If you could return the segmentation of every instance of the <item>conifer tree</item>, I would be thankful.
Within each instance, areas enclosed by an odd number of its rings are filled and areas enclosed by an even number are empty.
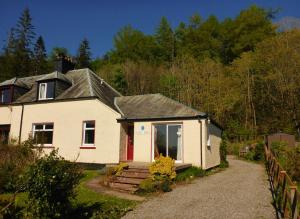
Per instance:
[[[3,81],[7,79],[11,78],[15,76],[18,70],[17,67],[16,58],[15,54],[16,46],[15,29],[13,28],[11,28],[7,39],[6,44],[3,49],[3,54],[0,58],[0,81]]]
[[[77,59],[77,65],[76,63],[77,68],[89,68],[90,66],[91,58],[91,54],[90,49],[89,42],[85,37],[81,42],[79,47],[76,59]]]
[[[43,36],[39,36],[35,44],[34,49],[34,75],[43,74],[47,73],[48,68],[46,51],[44,41],[42,37]]]
[[[175,54],[175,37],[173,33],[173,31],[166,17],[162,17],[162,18],[158,27],[155,35],[156,41],[158,45],[159,55],[162,59],[164,61],[170,62],[173,61]]]
[[[32,19],[28,8],[26,8],[23,12],[17,24],[16,31],[16,62],[18,63],[19,69],[16,76],[27,76],[31,74],[32,68],[31,57],[32,59],[33,51],[32,53],[33,42],[32,42],[35,36],[34,30],[34,26],[32,24]]]

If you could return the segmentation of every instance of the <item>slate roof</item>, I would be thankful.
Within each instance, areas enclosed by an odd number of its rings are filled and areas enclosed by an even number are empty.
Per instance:
[[[206,113],[201,112],[180,103],[167,97],[160,94],[149,94],[145,95],[128,96],[116,97],[116,104],[120,110],[123,115],[121,119],[136,120],[148,119],[167,118],[175,118],[198,117],[202,117],[206,116]]]
[[[31,103],[36,102],[36,98],[38,86],[37,82],[50,79],[57,79],[69,82],[71,86],[53,100],[49,101],[63,100],[83,98],[93,97],[97,98],[105,104],[115,110],[118,111],[114,103],[114,98],[122,95],[119,93],[98,76],[89,69],[79,69],[75,70],[69,71],[65,74],[54,72],[49,74],[22,78],[17,79],[18,83],[25,84],[30,90],[20,97],[14,102],[15,104],[26,103]],[[0,86],[13,85],[13,79],[0,83]]]
[[[15,77],[15,78],[10,79],[5,81],[1,83],[0,82],[0,86],[8,86],[13,85],[28,89],[29,89],[29,86],[23,81]]]
[[[56,79],[64,81],[70,84],[70,87],[68,88],[53,100],[49,100],[48,102],[62,100],[70,100],[82,98],[88,98],[90,97],[97,98],[102,102],[108,106],[121,114],[120,120],[132,120],[155,119],[182,118],[195,118],[208,116],[207,114],[194,109],[160,94],[151,94],[131,96],[123,96],[119,93],[106,82],[90,70],[86,68],[84,69],[71,70],[64,74],[57,72],[53,72],[49,74],[35,76],[22,78],[14,78],[0,83],[0,86],[13,85],[20,86],[28,88],[29,91],[17,99],[13,104],[30,103],[37,103],[37,96],[38,82],[52,79]]]
[[[57,79],[63,81],[67,83],[72,84],[72,82],[63,74],[57,71],[55,71],[49,74],[44,75],[44,77],[42,77],[36,81],[44,81],[48,80]]]

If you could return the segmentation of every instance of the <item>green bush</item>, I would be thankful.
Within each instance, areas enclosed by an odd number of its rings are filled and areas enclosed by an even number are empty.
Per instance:
[[[280,154],[284,153],[286,151],[287,147],[287,143],[283,141],[274,141],[273,143],[272,141],[271,148],[271,149],[274,153],[276,157],[280,157]]]
[[[145,180],[141,183],[139,187],[141,192],[152,192],[159,191],[168,192],[172,190],[171,186],[176,176],[175,165],[174,166],[175,161],[171,158],[160,155],[160,157],[153,162],[150,166],[149,168],[150,176],[151,178]]]
[[[222,168],[228,168],[229,166],[229,165],[228,161],[224,162],[225,161],[221,161],[219,167]]]
[[[168,192],[172,191],[171,184],[172,186],[172,182],[170,180],[166,179],[166,180],[161,181],[159,185],[160,190],[164,192]]]
[[[239,152],[243,145],[242,143],[231,143],[227,144],[227,154],[229,154],[239,156]]]
[[[251,150],[243,157],[247,160],[253,161],[254,160],[255,152],[252,150]]]
[[[222,140],[220,146],[220,159],[222,166],[227,167],[228,167],[227,154],[227,137],[225,133],[222,136]]]
[[[294,180],[300,182],[300,151],[298,147],[291,147],[287,146],[286,142],[274,142],[271,144],[271,148],[275,155],[278,161],[291,177],[293,181]]]
[[[60,218],[67,214],[70,207],[70,199],[74,197],[75,193],[74,188],[78,185],[80,180],[83,175],[77,164],[65,160],[57,155],[57,150],[53,150],[50,154],[41,158],[33,165],[29,169],[26,176],[27,180],[26,189],[30,203],[29,210],[34,217],[41,218]]]
[[[262,142],[258,143],[257,143],[254,150],[254,154],[253,159],[256,161],[260,161],[264,159],[264,143]]]
[[[205,171],[201,168],[193,166],[177,174],[176,178],[175,179],[176,182],[189,181],[194,178],[197,177],[201,177],[205,176]]]
[[[29,165],[33,164],[39,156],[39,151],[33,149],[33,144],[31,139],[30,139],[19,145],[0,145],[0,193],[5,192],[11,192],[22,191],[24,186],[23,177],[24,174]]]
[[[113,168],[113,172],[114,170],[113,174],[117,176],[119,176],[122,172],[124,169],[128,169],[129,165],[129,164],[121,162],[122,163],[120,163],[116,166]]]
[[[140,191],[148,193],[155,192],[157,190],[156,186],[154,182],[151,178],[146,178],[148,179],[143,180],[139,186]]]
[[[168,180],[172,181],[176,176],[175,166],[175,162],[172,158],[168,157],[165,157],[161,155],[150,165],[149,170],[151,176],[154,181]]]

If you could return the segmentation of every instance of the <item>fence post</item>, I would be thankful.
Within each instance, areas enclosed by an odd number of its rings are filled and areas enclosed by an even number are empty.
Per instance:
[[[287,190],[286,192],[287,188],[286,179],[287,175],[286,171],[282,170],[284,171],[280,171],[280,174],[282,174],[282,193],[283,191],[282,198],[282,204],[283,218],[288,218],[289,212],[287,205],[288,200],[287,199]]]
[[[298,196],[297,191],[297,187],[295,186],[290,186],[291,196],[291,215],[292,217],[290,218],[295,219],[297,219],[298,215],[297,201],[298,197],[296,196]]]

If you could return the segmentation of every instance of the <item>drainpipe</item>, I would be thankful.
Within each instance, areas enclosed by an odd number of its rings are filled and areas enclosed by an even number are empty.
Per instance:
[[[21,119],[20,123],[19,138],[19,145],[21,142],[21,136],[23,123],[23,119],[24,109],[24,104],[22,104]]]
[[[203,163],[202,148],[202,122],[203,121],[199,120],[200,126],[200,152],[201,166],[202,170],[203,168]]]

